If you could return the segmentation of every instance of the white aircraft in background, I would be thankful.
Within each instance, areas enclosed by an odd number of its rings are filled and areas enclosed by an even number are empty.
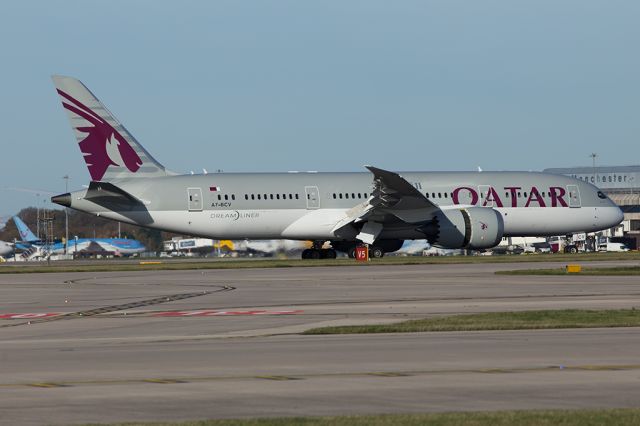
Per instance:
[[[3,241],[0,241],[0,256],[5,257],[11,255],[14,251],[14,244]]]
[[[422,255],[424,251],[430,249],[431,245],[425,238],[420,240],[409,240],[405,241],[401,248],[394,254],[412,256]]]
[[[145,227],[213,239],[288,239],[313,241],[313,247],[302,252],[302,258],[336,258],[336,250],[353,254],[357,244],[369,243],[371,256],[376,257],[398,250],[406,240],[426,239],[434,246],[455,249],[485,249],[497,245],[503,237],[561,235],[579,232],[593,232],[616,226],[624,219],[621,210],[598,188],[582,180],[560,175],[526,172],[404,172],[400,174],[367,165],[368,173],[223,173],[196,175],[179,175],[169,171],[152,156],[81,82],[71,77],[54,76],[53,80],[91,176],[88,188],[52,197],[54,203],[107,218]],[[404,151],[395,143],[388,148],[399,156],[419,154]],[[323,248],[327,242],[332,248]]]

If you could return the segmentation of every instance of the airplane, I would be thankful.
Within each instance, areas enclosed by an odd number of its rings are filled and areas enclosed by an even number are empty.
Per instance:
[[[14,244],[3,241],[0,241],[0,257],[5,257],[11,255],[14,251]]]
[[[571,177],[534,172],[394,172],[371,166],[365,166],[370,172],[326,173],[240,173],[176,174],[159,163],[79,80],[64,76],[52,76],[53,81],[67,115],[91,177],[88,188],[51,197],[52,202],[101,217],[149,228],[212,239],[288,239],[313,241],[312,248],[303,251],[302,258],[335,258],[338,250],[353,256],[357,245],[368,243],[370,255],[376,257],[398,250],[405,240],[425,239],[437,247],[456,249],[483,249],[493,247],[507,236],[540,236],[599,231],[619,224],[624,219],[620,208],[595,186]],[[332,248],[321,248],[329,241]]]
[[[145,246],[137,240],[121,238],[82,238],[71,240],[70,239],[66,248],[64,242],[57,241],[52,244],[48,245],[34,234],[30,229],[18,216],[14,216],[13,219],[22,240],[18,245],[22,248],[35,247],[41,252],[45,252],[49,254],[62,254],[79,252],[88,248],[92,244],[98,244],[104,251],[113,252],[125,256],[143,252],[146,250]]]
[[[41,243],[41,241],[30,229],[18,216],[13,216],[12,218],[18,230],[21,240],[21,242],[26,243]]]

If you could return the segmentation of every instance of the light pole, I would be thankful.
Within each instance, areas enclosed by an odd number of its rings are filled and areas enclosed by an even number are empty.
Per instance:
[[[37,221],[36,230],[36,235],[39,241],[40,237],[40,194],[36,192],[36,202],[37,216],[36,223]]]
[[[597,153],[591,153],[590,156],[592,158],[593,176],[593,184],[597,186],[597,182],[596,163]]]
[[[65,246],[64,255],[68,254],[68,240],[69,236],[68,229],[68,209],[66,206],[64,210],[65,212]],[[68,193],[68,187],[69,175],[62,176],[65,181],[65,193]]]

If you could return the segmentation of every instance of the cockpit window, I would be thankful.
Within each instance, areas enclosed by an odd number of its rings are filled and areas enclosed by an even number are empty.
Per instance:
[[[606,199],[607,197],[602,191],[598,191],[597,194],[597,196],[601,199]]]

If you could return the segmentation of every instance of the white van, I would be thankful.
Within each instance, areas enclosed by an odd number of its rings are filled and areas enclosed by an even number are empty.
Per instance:
[[[598,245],[598,251],[615,252],[625,252],[629,251],[628,247],[626,247],[623,243],[613,242],[609,242],[607,243],[603,243]]]

